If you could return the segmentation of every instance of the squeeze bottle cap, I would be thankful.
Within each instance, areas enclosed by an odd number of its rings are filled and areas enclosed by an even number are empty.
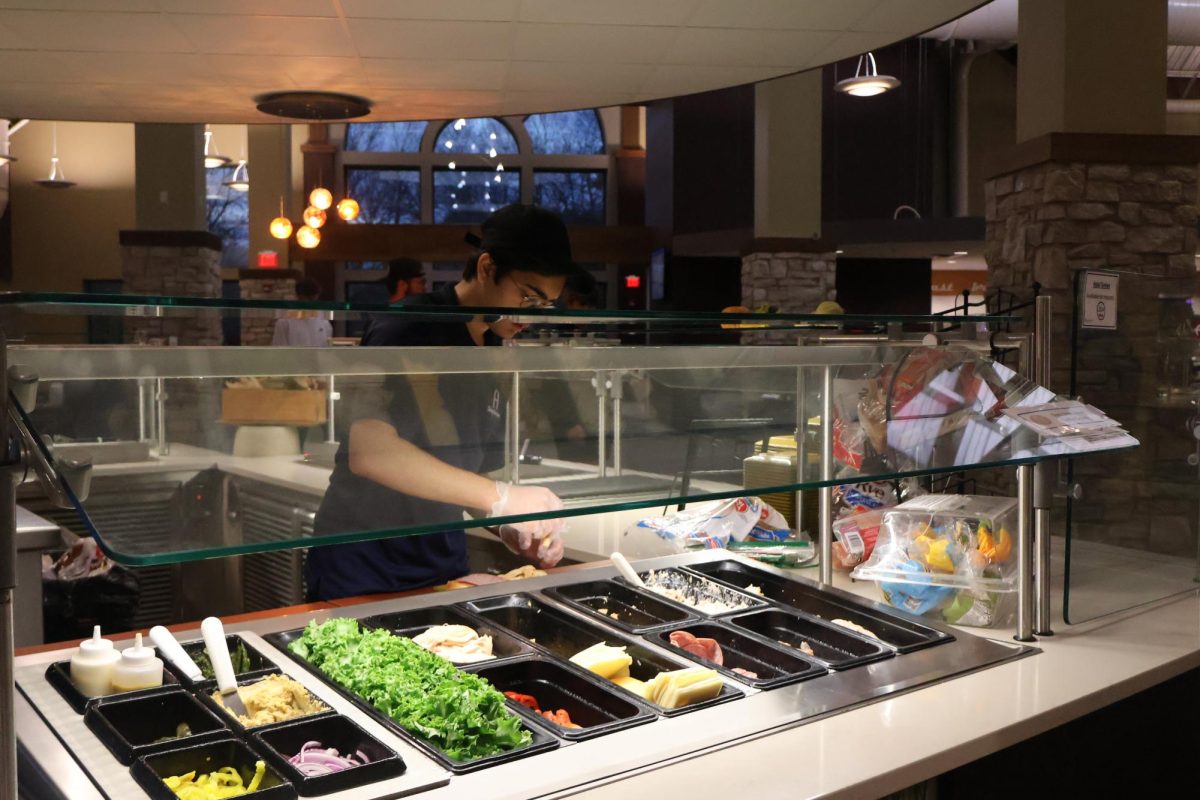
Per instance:
[[[88,655],[101,655],[109,651],[114,651],[114,646],[112,641],[101,637],[101,629],[100,625],[94,625],[92,638],[81,641],[79,647],[81,652]]]
[[[135,638],[135,646],[125,649],[122,653],[122,663],[138,666],[151,663],[156,657],[154,648],[144,646],[142,642],[142,636],[139,632]]]

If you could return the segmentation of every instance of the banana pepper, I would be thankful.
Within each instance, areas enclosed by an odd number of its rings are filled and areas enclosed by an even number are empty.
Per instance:
[[[1012,548],[1012,539],[1006,528],[1001,527],[998,533],[994,538],[985,528],[981,528],[978,535],[978,551],[992,563],[1001,563],[1007,560],[1011,556]]]

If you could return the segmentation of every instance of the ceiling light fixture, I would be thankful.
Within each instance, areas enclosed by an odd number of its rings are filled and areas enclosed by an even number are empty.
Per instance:
[[[50,172],[48,178],[36,181],[39,186],[52,189],[65,189],[76,185],[76,183],[66,179],[59,163],[59,158],[57,152],[57,127],[55,121],[52,125],[52,152]]]
[[[372,104],[370,100],[359,96],[341,93],[318,91],[281,91],[255,96],[256,109],[264,113],[280,117],[321,121],[338,121],[356,118],[368,115]]]
[[[345,221],[352,221],[358,217],[360,210],[358,202],[351,198],[347,197],[338,202],[336,208],[339,218]]]
[[[954,251],[953,254],[955,256],[965,256],[969,254],[968,251],[964,251],[958,250],[960,251]]]
[[[204,134],[204,144],[203,157],[205,169],[213,169],[223,167],[231,163],[231,159],[227,157],[220,155],[212,141],[213,134],[208,125],[206,123]]]
[[[242,159],[237,162],[237,165],[230,180],[223,182],[223,185],[239,192],[248,192],[250,185],[248,175],[248,169],[246,160]]]
[[[859,57],[854,77],[842,80],[835,84],[834,90],[859,97],[868,97],[877,95],[899,87],[902,81],[890,75],[879,75],[873,53],[869,52]]]
[[[327,217],[325,210],[310,205],[303,213],[303,219],[307,227],[315,229],[321,228],[325,224]]]

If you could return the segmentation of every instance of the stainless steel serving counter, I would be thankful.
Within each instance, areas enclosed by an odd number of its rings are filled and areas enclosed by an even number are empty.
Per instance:
[[[246,636],[247,640],[336,710],[346,714],[403,754],[409,768],[406,776],[355,790],[353,797],[386,798],[426,790],[436,797],[513,798],[564,796],[635,776],[649,769],[694,758],[767,735],[814,723],[845,711],[1037,653],[1036,649],[928,625],[954,637],[939,644],[763,692],[728,680],[745,694],[740,699],[672,717],[659,716],[650,723],[580,742],[562,741],[557,749],[462,775],[453,775],[411,745],[389,732],[285,653],[258,637],[302,627],[311,620],[350,615],[354,617],[467,602],[519,592],[530,593],[561,613],[595,626],[597,619],[540,593],[544,589],[617,576],[611,565],[600,562],[513,584],[494,584],[471,589],[268,619],[231,629]],[[70,657],[69,649],[17,658],[17,732],[25,752],[68,798],[144,796],[123,768],[42,676],[48,664]],[[723,550],[640,561],[639,569],[701,564],[730,558]],[[827,586],[827,597],[877,611],[886,609]],[[672,654],[642,638],[640,643],[663,655]],[[787,573],[743,562],[785,579]],[[197,638],[195,630],[179,638]],[[615,628],[609,640],[621,637]]]

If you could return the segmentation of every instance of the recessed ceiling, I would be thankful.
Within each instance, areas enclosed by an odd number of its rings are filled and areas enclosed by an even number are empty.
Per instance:
[[[0,0],[0,117],[68,120],[245,123],[278,121],[255,110],[253,96],[281,90],[331,90],[369,97],[376,104],[369,119],[388,120],[511,114],[625,104],[761,81],[829,63],[921,33],[980,6],[982,0]]]

